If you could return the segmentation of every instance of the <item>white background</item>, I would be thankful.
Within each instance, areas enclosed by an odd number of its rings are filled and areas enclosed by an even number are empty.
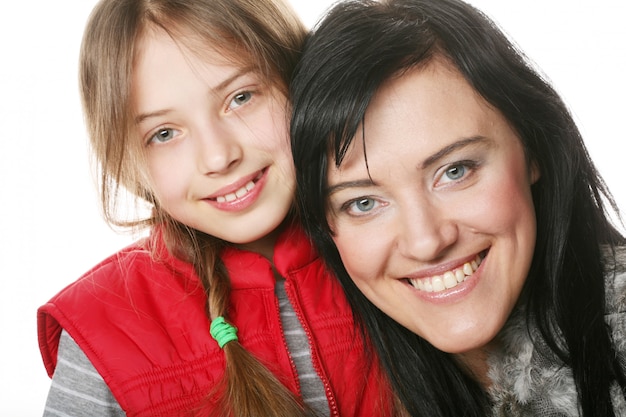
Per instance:
[[[77,54],[84,24],[95,0],[33,0],[26,2],[1,2],[0,11],[0,127],[4,132],[0,142],[0,416],[41,416],[49,383],[37,347],[35,313],[38,306],[101,259],[130,242],[133,236],[116,234],[102,222],[87,159],[86,141],[77,91]],[[472,0],[475,4],[502,25],[507,32],[552,80],[574,113],[593,157],[622,208],[626,210],[626,187],[621,176],[625,169],[626,69],[626,26],[623,20],[622,0],[599,0],[592,3],[567,0]],[[290,0],[307,25],[311,26],[332,1],[326,0]]]

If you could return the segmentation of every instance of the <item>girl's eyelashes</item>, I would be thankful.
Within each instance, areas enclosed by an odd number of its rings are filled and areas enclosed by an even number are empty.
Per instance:
[[[171,128],[158,128],[154,133],[149,136],[147,141],[147,145],[153,144],[164,143],[169,141],[175,138],[180,133],[178,130]]]
[[[235,94],[230,101],[228,105],[228,109],[230,110],[234,110],[244,105],[249,102],[252,98],[253,94],[251,91],[243,91]]]

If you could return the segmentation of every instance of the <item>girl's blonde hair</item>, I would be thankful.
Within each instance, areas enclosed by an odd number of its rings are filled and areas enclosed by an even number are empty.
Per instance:
[[[298,60],[306,32],[302,24],[290,8],[280,0],[101,0],[93,10],[84,34],[80,56],[80,87],[87,128],[96,164],[104,219],[111,225],[126,227],[159,226],[172,253],[193,264],[207,295],[206,312],[209,322],[219,316],[226,316],[230,287],[228,275],[219,257],[224,242],[177,222],[160,208],[142,174],[144,163],[139,141],[133,132],[134,117],[130,97],[132,73],[138,44],[146,30],[157,28],[166,32],[176,41],[197,50],[199,44],[218,51],[235,64],[256,69],[270,85],[276,86],[286,95],[292,72]],[[268,370],[237,342],[233,341],[224,346],[226,365],[224,384],[208,395],[218,395],[217,407],[210,415],[246,417],[310,415],[301,402]],[[144,218],[120,219],[118,210],[121,197],[127,193],[148,203],[152,209]]]

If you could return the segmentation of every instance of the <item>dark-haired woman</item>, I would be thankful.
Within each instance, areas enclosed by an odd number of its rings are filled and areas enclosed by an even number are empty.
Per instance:
[[[554,89],[538,75],[500,30],[483,13],[458,0],[343,1],[332,9],[309,39],[293,85],[292,147],[297,171],[299,205],[308,231],[325,259],[340,280],[365,333],[372,339],[402,404],[411,416],[626,416],[626,238],[610,220],[609,210],[619,211],[590,159],[572,116]]]

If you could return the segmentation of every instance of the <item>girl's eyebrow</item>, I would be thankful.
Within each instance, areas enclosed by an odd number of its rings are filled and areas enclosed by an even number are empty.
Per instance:
[[[253,71],[251,68],[245,67],[247,68],[242,68],[237,71],[227,78],[215,86],[210,89],[211,92],[220,92],[227,88],[231,83]]]
[[[172,109],[163,109],[161,110],[144,113],[137,115],[134,120],[135,125],[138,125],[142,123],[146,120],[150,118],[163,116],[172,111],[170,110]]]
[[[238,79],[253,71],[251,68],[242,68],[235,72],[215,86],[210,88],[210,93],[218,93],[226,89],[227,87]],[[154,117],[159,117],[164,115],[173,110],[170,109],[163,109],[155,111],[138,114],[134,119],[134,124],[139,125],[147,119]]]
[[[458,150],[474,144],[488,144],[492,142],[491,140],[483,136],[477,135],[462,139],[461,139],[444,147],[428,157],[419,165],[419,169],[425,169],[431,166],[444,157]],[[326,194],[329,198],[334,193],[351,188],[363,188],[377,185],[372,179],[368,178],[366,179],[341,182],[333,185],[326,188]]]

